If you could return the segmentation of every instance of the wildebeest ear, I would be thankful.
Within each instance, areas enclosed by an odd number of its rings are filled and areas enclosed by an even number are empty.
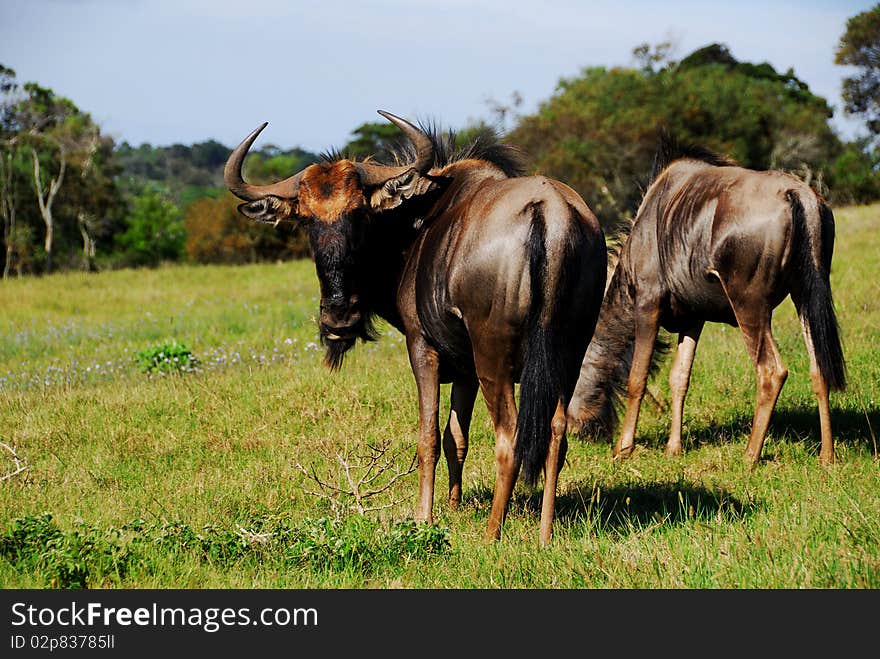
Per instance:
[[[238,206],[238,211],[246,217],[252,220],[260,222],[276,224],[282,220],[290,219],[294,212],[294,205],[288,200],[283,200],[273,196],[269,196],[255,201],[243,203]]]
[[[402,174],[390,179],[373,191],[369,198],[370,207],[375,211],[383,211],[398,207],[405,201],[411,198],[422,195],[439,188],[446,182],[446,178],[421,175],[414,169],[410,169]]]

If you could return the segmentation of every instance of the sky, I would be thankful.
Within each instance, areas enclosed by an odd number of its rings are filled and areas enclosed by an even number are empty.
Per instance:
[[[492,120],[490,101],[510,104],[514,92],[523,98],[517,112],[530,114],[551,97],[561,78],[577,77],[586,66],[633,66],[632,49],[641,43],[674,42],[673,60],[713,42],[725,44],[737,59],[756,63],[766,61],[782,73],[790,68],[835,109],[832,124],[846,140],[863,132],[862,122],[842,115],[841,80],[855,70],[834,64],[834,52],[848,18],[876,4],[851,0],[754,1],[630,0],[378,0],[309,2],[288,0],[0,0],[0,63],[15,70],[20,83],[34,81],[72,100],[118,142],[163,146],[215,139],[231,148],[262,121],[270,122],[259,142],[320,152],[346,145],[354,128],[366,121],[379,121],[378,109],[455,130],[479,119]]]

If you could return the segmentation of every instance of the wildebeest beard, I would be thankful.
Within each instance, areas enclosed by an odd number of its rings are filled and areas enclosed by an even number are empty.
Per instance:
[[[358,339],[364,342],[377,340],[377,333],[374,323],[374,316],[370,313],[364,313],[362,318],[350,336],[336,339],[328,339],[328,330],[320,328],[320,340],[326,351],[324,361],[331,371],[335,371],[340,368],[347,352],[354,346]]]

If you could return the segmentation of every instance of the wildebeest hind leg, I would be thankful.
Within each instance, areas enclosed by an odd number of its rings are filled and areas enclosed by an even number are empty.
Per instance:
[[[514,380],[510,368],[511,361],[502,354],[496,360],[482,359],[475,350],[475,360],[481,389],[494,427],[496,439],[495,448],[496,477],[492,505],[486,535],[490,539],[499,539],[513,489],[521,466],[515,455],[515,443],[517,412],[515,398]]]
[[[476,378],[455,381],[451,388],[450,401],[451,407],[448,421],[443,436],[443,448],[449,472],[449,504],[454,509],[458,509],[462,495],[462,472],[468,449],[468,435],[474,404],[478,389],[478,382]]]
[[[810,361],[810,372],[814,393],[817,399],[820,422],[821,445],[819,459],[821,465],[830,465],[835,461],[833,440],[831,426],[829,395],[829,388],[819,368],[815,350],[808,325],[802,321],[803,334]]]
[[[563,465],[567,448],[566,427],[566,410],[561,400],[558,404],[551,423],[551,438],[547,457],[545,461],[545,475],[540,528],[540,544],[545,547],[550,541],[552,534],[552,526],[554,518],[558,477]]]
[[[703,326],[703,321],[680,333],[675,358],[669,374],[669,382],[672,399],[670,434],[665,449],[665,454],[670,457],[682,454],[682,430],[684,401],[687,393],[696,349]]]
[[[772,334],[771,323],[771,311],[764,302],[732,300],[733,308],[746,346],[756,370],[757,388],[755,407],[750,436],[745,455],[746,461],[753,466],[760,458],[771,416],[782,388],[787,378],[788,372],[783,363]]]
[[[634,351],[627,384],[627,404],[619,438],[613,450],[613,459],[627,458],[633,451],[635,434],[641,403],[645,392],[655,340],[659,331],[659,311],[655,309],[637,309],[636,314]]]

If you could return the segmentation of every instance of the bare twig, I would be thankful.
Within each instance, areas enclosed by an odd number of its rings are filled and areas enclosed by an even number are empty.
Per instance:
[[[236,529],[239,535],[250,544],[265,544],[269,542],[273,535],[271,532],[266,532],[258,533],[245,528],[240,525],[236,524]]]
[[[26,471],[28,468],[26,461],[21,460],[13,448],[3,442],[0,442],[0,446],[8,451],[11,455],[15,466],[14,470],[5,474],[4,476],[0,477],[0,481],[8,480],[17,475]]]
[[[389,443],[381,445],[369,445],[357,455],[349,450],[326,455],[329,461],[337,463],[341,470],[341,478],[335,479],[345,481],[343,486],[332,483],[332,474],[328,473],[326,477],[320,477],[313,463],[307,467],[298,462],[294,463],[294,467],[303,474],[313,483],[317,485],[317,490],[305,489],[308,494],[327,500],[337,517],[347,509],[356,511],[360,515],[393,507],[402,501],[392,497],[390,501],[380,503],[376,501],[376,497],[388,492],[397,481],[413,472],[416,468],[415,462],[411,461],[408,468],[402,468],[396,464],[401,451],[392,452]]]

